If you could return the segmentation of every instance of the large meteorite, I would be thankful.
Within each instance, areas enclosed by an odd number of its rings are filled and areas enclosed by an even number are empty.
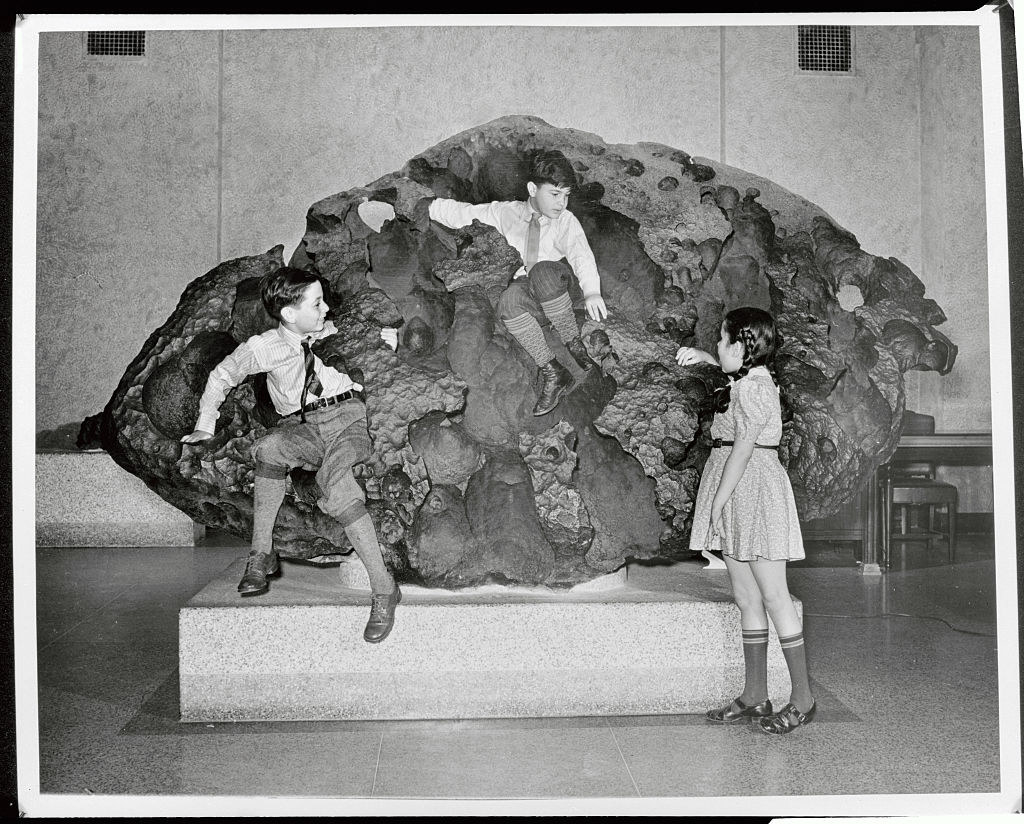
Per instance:
[[[568,585],[614,570],[630,558],[684,558],[695,491],[708,449],[708,394],[724,378],[709,366],[679,367],[672,357],[680,344],[713,349],[723,314],[737,305],[762,305],[777,317],[783,340],[777,363],[787,416],[780,457],[789,471],[802,517],[821,517],[846,503],[897,444],[904,405],[903,373],[913,368],[949,372],[957,350],[934,326],[946,320],[917,277],[899,261],[871,256],[820,208],[762,178],[658,144],[609,145],[596,136],[515,115],[457,135],[410,160],[402,170],[312,205],[305,235],[290,263],[322,275],[340,332],[316,345],[319,356],[365,383],[373,457],[357,467],[390,564],[401,580],[448,587],[495,581]],[[251,528],[252,444],[276,419],[262,377],[251,378],[228,394],[213,440],[184,450],[177,440],[191,429],[207,374],[234,345],[271,325],[258,299],[257,278],[284,263],[278,246],[264,254],[226,262],[189,284],[171,318],[154,333],[131,364],[102,415],[102,442],[118,462],[196,520],[248,538]],[[455,232],[417,218],[414,207],[423,196],[448,196],[475,202],[523,198],[531,153],[550,148],[562,150],[580,175],[570,201],[595,253],[610,316],[599,324],[584,318],[575,282],[571,289],[589,353],[597,365],[552,413],[537,419],[530,414],[539,389],[535,367],[494,314],[498,297],[521,259],[496,230],[478,223]],[[295,468],[274,536],[283,558],[332,559],[350,548],[332,543],[341,532],[313,505],[319,492],[307,468]],[[394,353],[378,340],[381,326],[400,326],[401,346]],[[554,352],[583,377],[541,316]]]

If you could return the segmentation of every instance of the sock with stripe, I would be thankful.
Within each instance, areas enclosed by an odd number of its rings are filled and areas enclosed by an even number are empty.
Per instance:
[[[811,706],[814,700],[810,689],[803,634],[799,632],[793,635],[779,638],[780,642],[789,671],[791,683],[791,694],[790,701],[802,712],[806,712]]]
[[[536,319],[530,313],[524,313],[513,318],[504,320],[505,325],[508,330],[524,348],[538,366],[543,366],[552,360],[554,356],[547,344],[542,330]]]
[[[563,343],[568,343],[580,336],[580,332],[568,293],[564,294],[549,301],[541,302],[541,306],[552,327],[556,331]]]
[[[767,669],[768,628],[763,629],[743,630],[742,636],[745,670],[745,684],[741,699],[746,705],[751,706],[762,702],[768,698]]]

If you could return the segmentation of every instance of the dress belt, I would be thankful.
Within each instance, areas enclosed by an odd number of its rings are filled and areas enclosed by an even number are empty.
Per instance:
[[[353,398],[364,401],[364,394],[360,391],[349,390],[329,398],[321,398],[296,411],[289,413],[288,417],[295,416],[331,406]]]
[[[731,440],[713,439],[712,444],[712,448],[719,448],[727,446],[733,446],[735,442]],[[766,445],[754,443],[755,448],[770,449],[777,450],[779,445]]]

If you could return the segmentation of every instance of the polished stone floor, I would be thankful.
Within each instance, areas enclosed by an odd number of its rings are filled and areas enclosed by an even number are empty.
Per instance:
[[[884,576],[865,576],[842,548],[824,546],[789,571],[792,592],[803,601],[808,658],[820,709],[817,721],[787,737],[768,737],[747,726],[716,727],[695,716],[606,717],[502,720],[181,724],[177,720],[177,621],[179,608],[217,573],[247,550],[233,539],[214,535],[195,548],[137,549],[39,549],[37,556],[39,791],[57,803],[64,796],[165,796],[165,806],[185,795],[243,810],[239,796],[305,796],[344,811],[390,812],[398,809],[395,799],[463,799],[472,811],[497,799],[541,800],[542,811],[644,812],[644,802],[660,804],[658,810],[740,812],[756,815],[831,812],[842,815],[967,810],[1008,811],[1000,794],[995,572],[992,536],[963,536],[956,565],[946,564],[944,552],[909,543]]]

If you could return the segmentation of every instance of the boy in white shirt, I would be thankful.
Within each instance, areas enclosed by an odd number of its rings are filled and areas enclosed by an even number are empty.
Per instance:
[[[228,391],[251,374],[267,372],[267,389],[282,420],[254,444],[252,452],[255,461],[253,537],[245,571],[237,589],[243,596],[266,593],[268,576],[279,574],[278,556],[273,547],[272,531],[285,493],[285,480],[290,469],[301,465],[318,466],[316,478],[323,495],[317,506],[340,523],[368,573],[372,591],[370,616],[363,637],[369,643],[381,642],[390,633],[401,592],[385,565],[372,520],[364,507],[365,495],[353,476],[352,466],[369,456],[371,450],[361,386],[344,373],[326,365],[310,350],[310,343],[337,332],[336,326],[325,318],[329,309],[317,274],[284,266],[264,279],[261,290],[264,306],[279,325],[242,343],[212,370],[200,402],[199,416],[193,432],[181,441],[193,445],[213,437],[218,410]],[[381,337],[391,348],[397,348],[397,329],[381,329]]]
[[[575,275],[580,285],[589,317],[598,322],[608,315],[600,290],[600,278],[593,254],[579,221],[566,207],[571,188],[576,184],[575,171],[561,152],[551,150],[539,154],[534,160],[527,186],[528,199],[524,201],[498,201],[476,205],[443,198],[425,199],[418,204],[414,220],[425,223],[426,216],[450,228],[459,228],[470,224],[475,219],[497,228],[522,256],[525,265],[514,273],[511,282],[499,299],[497,311],[508,330],[531,356],[540,370],[544,385],[532,414],[539,416],[551,411],[572,382],[572,376],[555,358],[533,313],[541,309],[582,370],[593,366],[581,339],[568,291],[566,275]],[[570,269],[560,262],[563,257],[568,261]],[[426,211],[421,204],[430,203]]]

